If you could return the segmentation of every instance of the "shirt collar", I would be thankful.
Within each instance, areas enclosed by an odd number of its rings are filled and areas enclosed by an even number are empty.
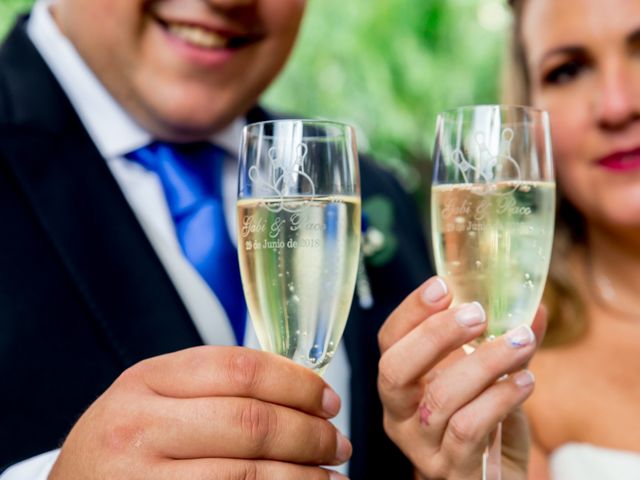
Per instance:
[[[152,139],[149,133],[131,118],[128,114],[113,98],[84,61],[71,42],[58,29],[49,9],[56,0],[38,0],[34,6],[27,27],[27,33],[60,84],[102,156],[108,160],[121,157],[125,154],[148,144]],[[211,141],[228,151],[234,158],[237,154],[242,130],[247,121],[243,118],[238,118],[227,127],[212,137]]]

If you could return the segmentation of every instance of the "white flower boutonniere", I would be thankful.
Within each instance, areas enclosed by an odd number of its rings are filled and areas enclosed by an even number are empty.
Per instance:
[[[397,241],[392,229],[393,221],[393,206],[390,200],[382,196],[374,196],[366,200],[363,204],[360,260],[357,277],[356,290],[360,307],[364,309],[372,309],[374,302],[371,286],[367,272],[367,265],[374,267],[383,266],[391,260],[395,254],[397,247]]]
[[[369,225],[366,219],[366,216],[363,212],[362,221],[361,246],[359,262],[356,285],[356,291],[358,298],[360,307],[367,310],[373,307],[374,302],[369,279],[366,271],[365,258],[371,257],[381,249],[384,243],[384,234],[374,227]]]

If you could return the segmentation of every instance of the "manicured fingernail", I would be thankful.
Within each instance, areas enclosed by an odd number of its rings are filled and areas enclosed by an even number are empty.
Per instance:
[[[333,390],[329,388],[325,388],[323,392],[322,405],[324,411],[331,417],[336,416],[340,410],[341,405],[341,401],[339,397]]]
[[[513,348],[520,348],[532,344],[535,340],[535,335],[531,328],[527,325],[522,325],[510,331],[506,334],[507,344]]]
[[[512,377],[514,384],[521,388],[527,387],[535,382],[535,378],[532,372],[528,370],[523,370],[511,376]]]
[[[446,283],[440,277],[435,277],[428,285],[425,289],[422,296],[424,300],[428,303],[435,303],[439,301],[447,295],[448,289]]]
[[[336,462],[339,463],[343,463],[347,461],[351,456],[352,451],[352,447],[350,441],[343,435],[337,430],[337,437]]]
[[[484,323],[486,320],[486,315],[484,310],[480,303],[476,302],[472,302],[461,305],[455,315],[455,319],[460,326],[471,327]]]
[[[329,476],[330,480],[349,480],[348,477],[345,476],[337,472],[333,471],[329,471]]]

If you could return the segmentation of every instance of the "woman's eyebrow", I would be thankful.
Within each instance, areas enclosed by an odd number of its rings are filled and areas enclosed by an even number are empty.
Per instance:
[[[539,62],[539,65],[543,65],[549,58],[560,55],[569,57],[578,56],[582,56],[586,55],[586,50],[584,47],[573,45],[566,45],[551,49],[544,53]],[[640,39],[640,29],[637,33],[638,35],[638,39]]]
[[[560,55],[565,56],[583,56],[587,53],[585,48],[578,45],[570,45],[562,45],[549,50],[542,56],[539,62],[539,65],[543,65],[549,58]],[[626,43],[631,45],[640,43],[640,27],[639,27],[626,36]]]

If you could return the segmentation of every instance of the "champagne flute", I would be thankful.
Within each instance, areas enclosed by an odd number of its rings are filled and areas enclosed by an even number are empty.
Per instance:
[[[354,291],[359,258],[361,224],[359,174],[355,134],[352,127],[336,122],[312,120],[278,120],[247,125],[243,132],[240,157],[237,210],[238,232],[238,248],[242,282],[250,316],[262,349],[285,356],[322,374],[334,355],[344,330]]]
[[[474,301],[480,302],[485,308],[488,324],[484,339],[492,339],[519,325],[532,323],[543,292],[549,265],[554,227],[555,207],[555,190],[548,115],[545,111],[520,106],[483,105],[464,107],[442,113],[438,116],[434,154],[434,167],[431,200],[432,243],[437,273],[446,279],[452,290],[454,305]],[[500,479],[501,429],[499,425],[483,458],[483,479]],[[467,347],[468,353],[476,346],[477,342]]]

